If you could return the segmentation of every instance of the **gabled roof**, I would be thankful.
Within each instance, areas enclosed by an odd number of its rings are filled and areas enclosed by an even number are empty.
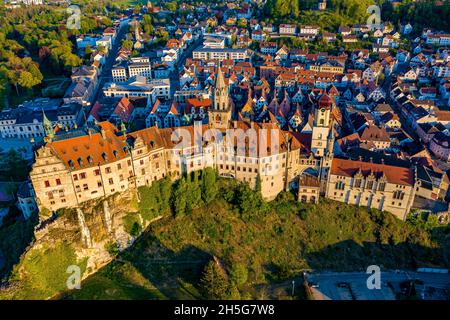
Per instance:
[[[50,149],[52,153],[62,160],[66,167],[74,169],[80,169],[88,167],[97,166],[100,164],[105,164],[126,157],[128,153],[126,144],[123,136],[116,135],[118,129],[109,122],[101,122],[99,125],[99,131],[72,138],[49,142],[46,146]],[[104,131],[104,138],[102,135],[100,131]]]
[[[372,174],[377,178],[380,178],[384,175],[389,183],[412,186],[414,183],[414,173],[412,168],[407,168],[374,163],[334,158],[332,162],[331,171],[330,169],[331,174],[341,176],[352,177],[359,172],[365,177]]]

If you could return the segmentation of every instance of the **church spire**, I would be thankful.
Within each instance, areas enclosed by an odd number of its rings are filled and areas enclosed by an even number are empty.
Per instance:
[[[228,86],[225,82],[224,76],[219,65],[218,67],[213,93],[213,103],[212,108],[208,111],[209,119],[209,124],[214,128],[220,128],[225,129],[228,127],[228,123],[231,119],[231,109],[232,101],[229,95],[229,90]]]
[[[217,77],[216,76],[215,87],[217,89],[221,89],[225,87],[226,86],[223,74],[221,69],[220,66],[218,66]]]

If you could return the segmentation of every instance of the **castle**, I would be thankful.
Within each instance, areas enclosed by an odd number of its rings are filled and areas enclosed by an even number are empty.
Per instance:
[[[413,168],[401,168],[381,163],[371,163],[335,158],[333,154],[334,143],[335,101],[325,92],[319,97],[312,111],[314,119],[312,133],[284,130],[279,125],[269,122],[257,122],[240,117],[233,121],[233,106],[224,77],[219,69],[213,94],[212,108],[208,110],[209,124],[205,125],[198,122],[191,126],[175,128],[160,128],[156,125],[145,129],[129,133],[123,128],[118,128],[108,122],[102,122],[61,135],[54,135],[48,130],[45,144],[36,152],[36,159],[30,175],[39,209],[47,208],[50,212],[65,207],[75,207],[86,201],[99,198],[130,189],[148,185],[167,176],[176,179],[182,175],[209,167],[216,169],[220,176],[232,178],[245,182],[254,188],[259,176],[261,183],[261,191],[264,198],[273,200],[281,191],[298,190],[298,201],[316,203],[321,196],[344,202],[389,211],[404,220],[414,200],[417,181]]]

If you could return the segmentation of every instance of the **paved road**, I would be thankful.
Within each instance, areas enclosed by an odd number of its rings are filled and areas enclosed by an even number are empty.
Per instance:
[[[121,23],[115,40],[112,47],[109,52],[104,66],[103,65],[102,71],[99,78],[99,82],[96,94],[95,95],[94,102],[98,100],[102,93],[102,89],[105,82],[112,81],[111,69],[114,64],[116,58],[121,45],[121,41],[125,36],[127,31],[128,21],[130,19],[126,19],[123,23]]]
[[[408,280],[420,279],[424,282],[425,286],[443,289],[450,289],[450,274],[421,273],[404,271],[395,272],[395,271],[381,272],[381,289],[375,289],[371,290],[367,288],[367,280],[370,275],[363,272],[357,272],[339,273],[335,272],[325,273],[315,273],[307,274],[307,279],[309,283],[314,282],[318,284],[319,288],[313,288],[317,295],[323,295],[323,299],[340,300],[395,300],[395,294],[387,283],[399,283]],[[337,284],[343,282],[348,283],[350,288],[340,287]]]
[[[175,66],[175,70],[171,72],[170,76],[171,90],[171,95],[173,95],[176,91],[180,89],[180,83],[179,74],[186,62],[186,59],[191,56],[193,51],[202,44],[203,38],[201,35],[197,40],[190,45],[182,54],[178,60]]]

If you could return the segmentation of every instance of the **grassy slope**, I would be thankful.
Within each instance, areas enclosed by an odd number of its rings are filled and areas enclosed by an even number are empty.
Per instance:
[[[240,287],[241,297],[274,297],[278,286],[288,279],[299,275],[303,268],[346,270],[365,270],[368,265],[375,264],[385,268],[413,268],[419,265],[445,265],[446,252],[439,245],[447,231],[443,228],[430,230],[397,220],[392,215],[325,200],[316,206],[304,205],[291,201],[280,201],[272,202],[270,213],[258,215],[245,223],[234,208],[223,200],[217,200],[185,217],[175,218],[168,217],[155,223],[132,248],[121,254],[120,258],[84,282],[81,289],[67,294],[65,298],[86,299],[160,299],[200,298],[196,287],[203,267],[213,254],[219,257],[228,267],[238,262],[244,263],[249,271],[248,283]]]

